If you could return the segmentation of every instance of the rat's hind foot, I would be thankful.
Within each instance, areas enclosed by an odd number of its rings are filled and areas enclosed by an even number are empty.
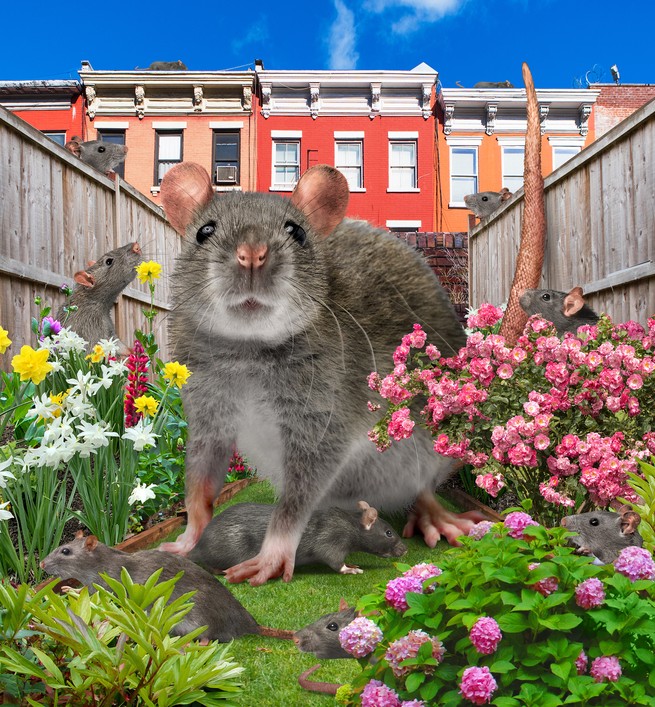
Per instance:
[[[403,537],[408,538],[416,534],[416,529],[420,530],[428,547],[433,548],[443,535],[451,545],[456,545],[458,536],[467,534],[476,523],[487,519],[480,511],[471,511],[459,514],[448,511],[439,503],[431,492],[425,490],[417,497],[402,533]]]
[[[351,565],[345,564],[338,570],[342,574],[362,574],[364,570],[355,565]]]

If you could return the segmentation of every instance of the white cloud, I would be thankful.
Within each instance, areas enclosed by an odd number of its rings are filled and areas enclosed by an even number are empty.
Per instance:
[[[381,13],[387,10],[400,10],[402,14],[399,19],[391,24],[392,31],[398,34],[407,34],[419,29],[423,24],[435,22],[447,15],[455,13],[465,4],[466,0],[369,0],[366,8],[375,13]]]
[[[342,0],[335,0],[335,5],[337,16],[330,29],[328,38],[329,48],[329,68],[333,70],[350,70],[355,69],[360,55],[356,50],[356,34],[354,14],[345,4]]]

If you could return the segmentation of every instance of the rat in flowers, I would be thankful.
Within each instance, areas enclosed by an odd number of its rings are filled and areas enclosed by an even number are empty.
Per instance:
[[[95,343],[102,339],[109,339],[116,336],[115,328],[111,313],[116,299],[125,287],[133,281],[137,274],[135,268],[142,260],[141,249],[137,241],[107,252],[96,261],[91,261],[86,270],[75,272],[73,292],[67,304],[59,309],[56,319],[71,329],[88,342],[87,351],[91,351]],[[127,345],[121,341],[121,354],[127,354],[129,350]]]
[[[419,322],[446,356],[454,356],[465,342],[464,333],[445,292],[423,257],[393,236],[364,222],[344,219],[349,195],[348,184],[339,170],[320,164],[303,174],[289,200],[272,194],[244,193],[214,194],[209,174],[197,164],[182,163],[169,170],[161,185],[162,203],[169,221],[185,240],[171,280],[174,306],[169,320],[173,355],[194,372],[182,393],[189,433],[186,462],[187,529],[176,542],[163,545],[165,550],[186,554],[194,547],[212,516],[212,503],[220,491],[234,445],[279,489],[279,499],[258,555],[226,571],[229,582],[248,580],[255,586],[277,576],[291,580],[297,544],[313,510],[333,506],[352,508],[361,497],[382,510],[415,507],[411,526],[420,528],[431,546],[443,535],[452,542],[471,527],[479,514],[458,516],[445,510],[434,497],[435,488],[453,472],[453,462],[435,454],[427,431],[381,455],[367,437],[374,420],[367,409],[369,372],[393,355],[400,340]]]

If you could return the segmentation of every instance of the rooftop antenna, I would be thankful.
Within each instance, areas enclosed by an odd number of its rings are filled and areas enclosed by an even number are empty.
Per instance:
[[[618,67],[615,63],[614,65],[610,67],[610,71],[613,79],[616,84],[619,85],[620,81],[620,75]]]

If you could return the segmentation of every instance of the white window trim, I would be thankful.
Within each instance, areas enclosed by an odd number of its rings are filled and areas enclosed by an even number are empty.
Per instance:
[[[501,174],[502,186],[505,187],[506,177],[508,176],[506,173],[506,159],[505,148],[522,148],[525,154],[525,138],[503,138],[499,137],[498,142],[501,148]],[[521,175],[508,175],[512,177],[524,176],[523,170]]]
[[[271,130],[271,139],[302,139],[302,130],[295,131],[281,130]]]
[[[279,184],[275,183],[275,150],[277,141],[284,142],[285,140],[298,143],[298,169],[300,177],[300,139],[303,131],[272,131],[271,134],[272,139],[271,144],[271,185],[268,191],[279,192],[284,192],[289,193],[294,191],[297,182],[292,185]]]
[[[157,121],[152,123],[152,128],[159,131],[168,130],[183,130],[187,128],[187,121],[171,122]]]
[[[497,139],[498,144],[502,147],[521,147],[525,148],[525,137],[504,137],[498,136]]]
[[[365,136],[365,131],[334,131],[333,135],[335,140],[363,140]]]
[[[454,137],[448,136],[446,139],[449,148],[468,148],[475,150],[476,174],[475,173],[476,180],[479,180],[479,148],[482,143],[482,137],[477,138],[471,137]],[[449,149],[449,190],[452,196],[452,167],[453,161],[452,154],[452,149]],[[451,201],[447,204],[449,208],[461,208],[468,209],[468,206],[462,201]]]
[[[422,220],[386,220],[386,228],[421,228],[422,224]]]
[[[94,121],[93,127],[97,130],[127,130],[130,126],[129,122],[123,121],[118,122],[100,121]]]
[[[418,140],[419,136],[418,131],[389,131],[387,135],[389,140]]]
[[[335,132],[334,155],[334,160],[335,168],[338,169],[337,164],[337,147],[339,142],[344,143],[351,142],[360,144],[361,148],[361,154],[362,162],[360,166],[362,181],[363,185],[363,167],[364,169],[363,160],[363,138],[364,134],[363,132],[359,133]],[[354,188],[349,186],[349,193],[365,193],[366,189],[364,186]],[[343,136],[347,135],[350,136],[346,138],[342,137],[337,137],[337,135]],[[349,137],[351,136],[357,136],[355,137]]]
[[[210,121],[208,124],[209,129],[216,130],[238,130],[243,129],[244,125],[243,121]]]
[[[415,170],[416,184],[418,185],[418,158],[419,154],[418,149],[418,132],[388,132],[388,183],[390,183],[392,164],[391,166],[392,145],[396,142],[413,142],[415,146]],[[421,189],[417,186],[410,188],[393,188],[389,186],[386,190],[387,193],[420,193]]]
[[[548,140],[552,148],[553,147],[579,147],[581,150],[585,144],[586,138],[582,137],[572,137],[558,136],[550,137],[549,135]]]

